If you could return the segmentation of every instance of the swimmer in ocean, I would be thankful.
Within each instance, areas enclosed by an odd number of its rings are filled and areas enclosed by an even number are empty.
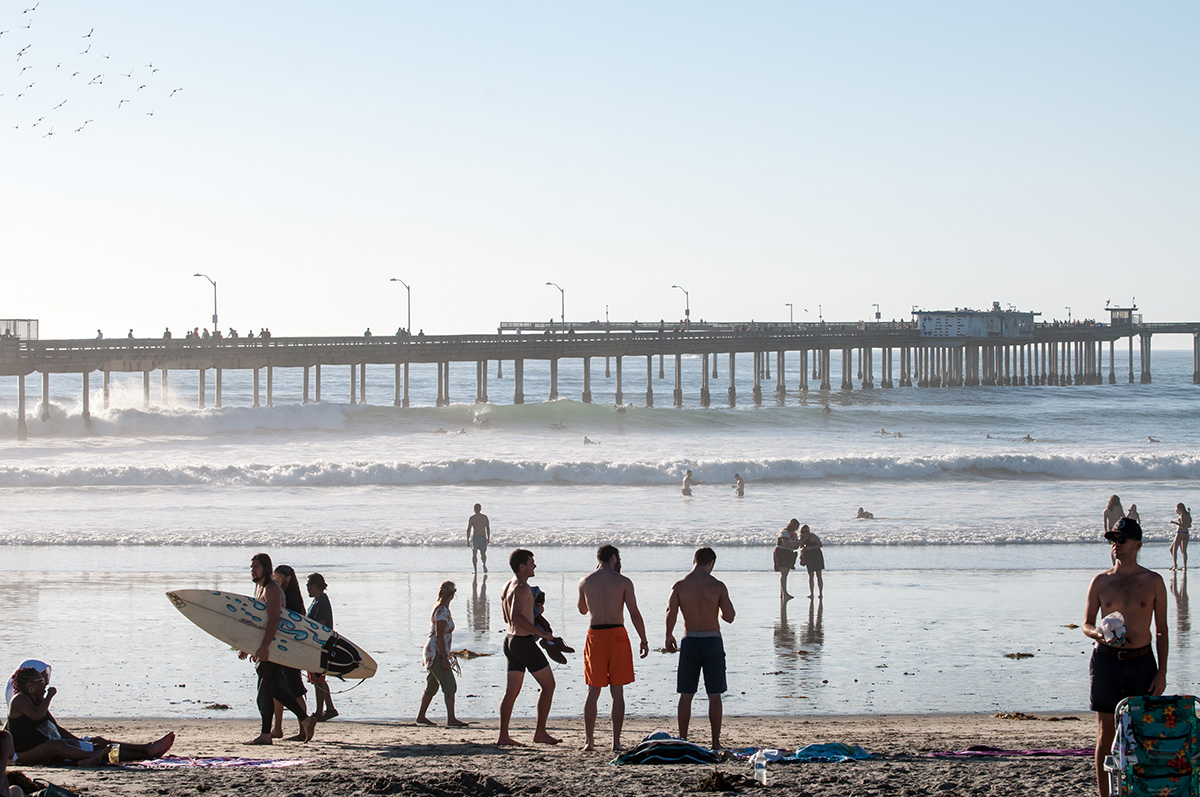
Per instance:
[[[857,512],[856,519],[874,519],[874,514],[868,511],[865,511],[863,507],[859,507]]]
[[[705,482],[693,478],[693,474],[691,470],[687,470],[682,483],[682,495],[690,498],[693,494],[691,488],[695,486],[703,484]]]
[[[1022,438],[1022,442],[1038,442],[1031,435],[1027,434]]]
[[[743,478],[739,474],[735,473],[734,476],[734,483],[732,487],[736,492],[736,496],[740,498],[745,496],[745,483]]]

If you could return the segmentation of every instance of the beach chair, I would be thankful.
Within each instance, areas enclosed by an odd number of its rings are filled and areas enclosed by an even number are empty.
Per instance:
[[[1111,794],[1115,797],[1138,797],[1142,795],[1157,795],[1161,797],[1200,797],[1200,721],[1197,717],[1197,699],[1190,695],[1173,696],[1142,696],[1126,698],[1119,703],[1114,712],[1116,731],[1111,755],[1106,757],[1104,765],[1109,774]]]

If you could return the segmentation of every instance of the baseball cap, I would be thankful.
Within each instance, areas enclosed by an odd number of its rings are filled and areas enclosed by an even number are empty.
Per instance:
[[[1122,518],[1113,526],[1111,530],[1104,535],[1106,539],[1112,541],[1117,537],[1123,536],[1128,539],[1140,541],[1143,539],[1142,530],[1138,521],[1131,518]]]

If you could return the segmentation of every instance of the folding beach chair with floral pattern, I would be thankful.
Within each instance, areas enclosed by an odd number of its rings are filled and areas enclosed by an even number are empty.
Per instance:
[[[1159,797],[1200,797],[1200,721],[1197,717],[1197,699],[1190,695],[1173,696],[1144,696],[1125,698],[1115,708],[1116,734],[1111,755],[1105,759],[1105,769],[1109,771],[1111,792],[1114,797],[1140,797],[1144,795]]]

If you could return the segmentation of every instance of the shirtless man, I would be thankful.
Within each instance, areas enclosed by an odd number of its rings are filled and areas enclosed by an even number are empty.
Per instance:
[[[1083,629],[1085,635],[1096,641],[1090,664],[1091,684],[1090,708],[1098,714],[1098,738],[1095,750],[1095,764],[1099,794],[1103,797],[1109,796],[1109,778],[1103,767],[1104,757],[1110,753],[1114,736],[1114,711],[1117,703],[1125,697],[1141,695],[1160,695],[1165,691],[1168,653],[1168,634],[1166,622],[1166,589],[1162,577],[1137,563],[1137,556],[1142,544],[1142,531],[1138,522],[1124,517],[1105,536],[1110,542],[1115,566],[1095,577],[1089,586]],[[1099,618],[1119,611],[1125,619],[1125,637],[1106,640],[1097,625]],[[1153,617],[1154,633],[1149,629]]]
[[[735,473],[734,476],[734,483],[731,488],[735,490],[736,496],[740,498],[745,496],[745,483],[743,478],[739,474]]]
[[[488,573],[487,562],[487,548],[490,541],[490,525],[488,517],[481,512],[481,504],[477,503],[473,506],[474,514],[468,519],[467,534],[467,543],[472,547],[472,560],[474,572],[478,573],[478,557],[482,558],[484,573]]]
[[[266,620],[262,642],[253,654],[246,651],[239,652],[239,659],[249,658],[257,664],[256,670],[258,678],[257,703],[262,723],[260,735],[245,743],[251,745],[272,745],[271,726],[274,714],[274,702],[278,701],[298,718],[305,741],[311,741],[315,732],[317,718],[309,715],[289,686],[282,666],[269,660],[271,643],[278,628],[280,615],[284,605],[284,594],[282,589],[273,579],[272,559],[265,553],[257,553],[251,560],[250,575],[257,587],[255,597],[265,605]]]
[[[525,672],[529,671],[541,689],[537,710],[537,723],[533,741],[545,744],[558,744],[561,740],[548,735],[546,725],[554,694],[555,680],[547,660],[536,642],[536,638],[553,639],[552,633],[541,630],[534,623],[534,601],[532,592],[527,582],[533,576],[536,567],[533,552],[517,548],[510,556],[510,566],[515,575],[504,587],[501,594],[503,614],[509,631],[502,649],[507,661],[507,675],[506,690],[500,706],[500,726],[498,744],[523,746],[509,735],[509,725],[516,698],[522,688]]]
[[[700,485],[704,483],[703,481],[695,479],[694,478],[691,470],[687,470],[682,483],[682,495],[688,497],[692,496],[692,487]]]
[[[717,554],[710,548],[704,547],[695,552],[693,571],[672,586],[666,617],[666,651],[680,653],[677,675],[679,737],[687,739],[692,704],[702,669],[708,698],[713,750],[720,749],[720,733],[723,715],[721,696],[726,690],[725,656],[718,618],[730,623],[734,622],[735,612],[725,584],[711,576]],[[684,621],[683,643],[678,645],[673,634],[677,617],[682,611]]]
[[[578,610],[582,614],[591,616],[584,652],[584,672],[588,690],[584,711],[586,741],[583,750],[594,751],[594,733],[598,711],[597,704],[601,689],[608,685],[612,699],[612,713],[613,751],[622,750],[621,738],[625,709],[623,686],[634,681],[632,650],[624,624],[624,609],[628,607],[630,618],[640,638],[640,657],[645,658],[649,651],[643,618],[637,606],[632,580],[620,574],[621,562],[618,548],[607,544],[597,550],[598,567],[579,582]]]

